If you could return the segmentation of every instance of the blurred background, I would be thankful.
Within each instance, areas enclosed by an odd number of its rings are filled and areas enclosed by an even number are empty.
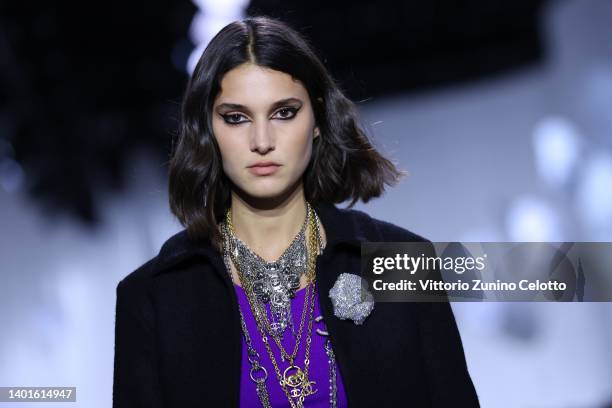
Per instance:
[[[285,0],[158,0],[55,5],[3,2],[0,8],[0,386],[76,386],[78,403],[70,405],[91,408],[111,406],[116,285],[121,278],[155,255],[166,238],[182,229],[168,209],[166,172],[172,138],[176,132],[181,96],[192,68],[212,36],[229,22],[256,13],[283,18],[308,37],[345,91],[357,104],[375,145],[410,174],[381,198],[355,207],[436,241],[612,241],[612,2],[608,0],[511,1],[469,0],[440,2],[343,0],[332,2]],[[608,303],[453,303],[463,340],[468,365],[483,407],[523,408],[612,407],[612,306]]]

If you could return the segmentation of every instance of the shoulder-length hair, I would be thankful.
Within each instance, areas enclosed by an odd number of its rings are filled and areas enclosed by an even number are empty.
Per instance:
[[[311,159],[303,176],[305,198],[313,205],[319,202],[340,203],[350,199],[349,209],[360,199],[365,203],[371,198],[380,196],[384,191],[384,185],[394,185],[405,173],[374,149],[366,134],[359,124],[355,106],[342,92],[304,37],[283,22],[270,17],[258,16],[233,22],[223,28],[210,42],[201,56],[189,81],[183,98],[178,138],[174,145],[169,165],[169,198],[171,210],[185,228],[192,239],[210,238],[216,248],[220,248],[221,239],[218,224],[230,205],[231,182],[223,171],[220,152],[212,130],[212,109],[223,77],[227,72],[244,63],[251,63],[286,73],[300,81],[307,91],[313,106],[315,120],[321,135],[314,139]]]

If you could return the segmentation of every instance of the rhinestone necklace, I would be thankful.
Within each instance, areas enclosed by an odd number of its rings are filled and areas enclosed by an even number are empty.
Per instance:
[[[307,202],[307,213],[306,218],[299,232],[288,247],[276,261],[268,262],[253,251],[241,240],[234,235],[230,212],[227,213],[225,225],[229,230],[231,254],[235,264],[252,284],[254,292],[260,304],[270,303],[271,313],[270,324],[265,327],[270,330],[269,334],[275,337],[281,337],[289,326],[295,338],[296,333],[291,312],[291,301],[295,296],[295,292],[299,288],[301,276],[307,272],[308,251],[306,247],[305,230],[310,221],[312,210]]]

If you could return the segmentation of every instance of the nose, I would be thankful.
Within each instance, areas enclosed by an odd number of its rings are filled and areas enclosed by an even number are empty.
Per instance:
[[[251,151],[256,151],[262,154],[264,154],[271,150],[274,150],[275,146],[275,138],[272,129],[269,129],[267,121],[263,121],[252,127],[253,130],[251,136],[250,145]]]

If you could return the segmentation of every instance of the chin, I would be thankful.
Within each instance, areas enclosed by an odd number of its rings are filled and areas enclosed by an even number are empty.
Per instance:
[[[276,189],[252,189],[247,191],[247,193],[251,196],[255,198],[262,199],[271,199],[277,197],[278,197],[283,194],[283,192],[287,190],[285,189],[278,189],[274,188]]]
[[[254,198],[261,199],[270,199],[277,198],[288,193],[296,183],[289,183],[285,180],[274,180],[270,179],[268,180],[252,180],[243,185],[243,190],[248,195]]]

